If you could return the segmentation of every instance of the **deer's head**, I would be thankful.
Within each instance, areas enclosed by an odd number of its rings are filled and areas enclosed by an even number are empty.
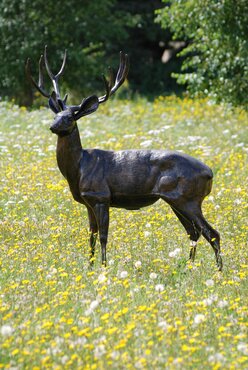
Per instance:
[[[49,104],[50,108],[56,113],[53,124],[50,126],[50,130],[54,133],[60,136],[64,136],[71,133],[75,127],[77,120],[83,116],[90,114],[97,110],[99,103],[97,96],[91,96],[84,99],[80,106],[69,106],[64,108],[64,110],[59,111],[55,111],[51,106],[50,101]]]
[[[55,75],[51,72],[47,58],[47,47],[45,47],[44,56],[41,55],[39,63],[39,79],[38,84],[32,77],[30,65],[30,59],[27,60],[26,67],[27,75],[34,86],[41,94],[47,98],[50,109],[56,114],[53,123],[50,128],[52,132],[60,136],[68,135],[72,132],[76,125],[76,121],[82,117],[95,112],[100,104],[108,100],[108,99],[124,82],[129,70],[129,63],[128,56],[120,52],[120,62],[118,71],[115,80],[113,72],[111,68],[109,68],[109,80],[107,80],[103,74],[103,80],[105,85],[106,93],[104,96],[98,97],[94,95],[88,97],[83,100],[80,105],[67,106],[67,95],[62,99],[60,95],[58,81],[64,70],[66,61],[66,52],[64,53],[63,62],[60,71]],[[45,67],[53,85],[53,90],[51,94],[45,91],[43,74]]]

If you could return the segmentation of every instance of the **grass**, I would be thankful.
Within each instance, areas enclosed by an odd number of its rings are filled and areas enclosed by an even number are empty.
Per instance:
[[[138,212],[112,209],[107,255],[109,267],[102,269],[100,262],[100,249],[98,243],[95,266],[91,270],[88,261],[89,254],[87,213],[85,208],[73,201],[67,185],[57,167],[55,155],[56,137],[47,130],[53,115],[45,109],[30,112],[3,101],[0,105],[0,166],[1,170],[0,297],[0,368],[9,369],[215,369],[247,369],[248,350],[247,337],[247,246],[247,186],[248,172],[247,113],[218,106],[206,100],[194,100],[161,97],[152,103],[140,100],[136,102],[116,101],[109,102],[96,113],[83,119],[79,123],[83,146],[110,149],[139,148],[176,149],[198,157],[212,168],[215,176],[213,190],[204,203],[204,214],[211,224],[221,233],[224,268],[222,274],[217,271],[213,250],[206,241],[200,238],[195,264],[188,263],[189,243],[187,235],[167,205],[161,201]]]

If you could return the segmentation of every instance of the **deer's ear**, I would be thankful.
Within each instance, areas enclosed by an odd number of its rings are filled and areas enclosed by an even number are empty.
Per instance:
[[[75,116],[75,120],[77,120],[83,116],[88,115],[96,111],[99,105],[99,102],[97,96],[93,96],[95,95],[88,97],[83,100],[77,113],[75,113],[74,118]]]
[[[56,114],[61,110],[59,106],[57,101],[55,92],[53,91],[49,99],[48,103],[51,110]]]

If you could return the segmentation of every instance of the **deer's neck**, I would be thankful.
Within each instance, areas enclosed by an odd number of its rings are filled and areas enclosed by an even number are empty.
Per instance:
[[[81,143],[78,129],[77,124],[72,133],[66,136],[60,137],[58,135],[57,146],[57,150],[56,152],[57,156],[57,160],[58,166],[63,176],[68,180],[70,187],[74,187],[74,185],[78,184],[80,160],[82,155],[82,147]]]

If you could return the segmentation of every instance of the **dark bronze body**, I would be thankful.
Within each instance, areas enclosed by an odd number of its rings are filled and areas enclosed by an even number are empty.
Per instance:
[[[108,151],[97,149],[82,149],[81,142],[76,121],[83,116],[92,113],[116,91],[124,81],[128,72],[128,57],[121,54],[120,65],[115,82],[111,71],[109,82],[104,78],[106,93],[103,97],[89,96],[78,106],[66,106],[66,97],[62,100],[59,93],[58,80],[63,71],[65,64],[65,57],[60,71],[55,77],[51,72],[48,65],[45,48],[45,58],[41,57],[40,64],[40,72],[38,85],[31,76],[29,60],[27,64],[28,75],[35,87],[45,96],[49,98],[49,106],[56,114],[54,122],[50,128],[52,132],[58,134],[57,149],[57,160],[60,171],[67,180],[74,199],[87,207],[91,234],[90,238],[91,262],[93,262],[97,232],[99,231],[102,254],[102,263],[106,265],[106,250],[109,222],[109,207],[124,208],[130,210],[136,210],[154,203],[160,198],[168,203],[184,227],[192,242],[190,257],[194,261],[196,249],[196,242],[202,234],[214,249],[218,268],[222,270],[222,261],[220,253],[220,240],[219,233],[210,226],[203,216],[201,209],[202,201],[211,191],[213,174],[210,168],[195,158],[173,151],[141,150]],[[51,95],[45,92],[43,86],[43,64],[45,64],[55,90]]]

